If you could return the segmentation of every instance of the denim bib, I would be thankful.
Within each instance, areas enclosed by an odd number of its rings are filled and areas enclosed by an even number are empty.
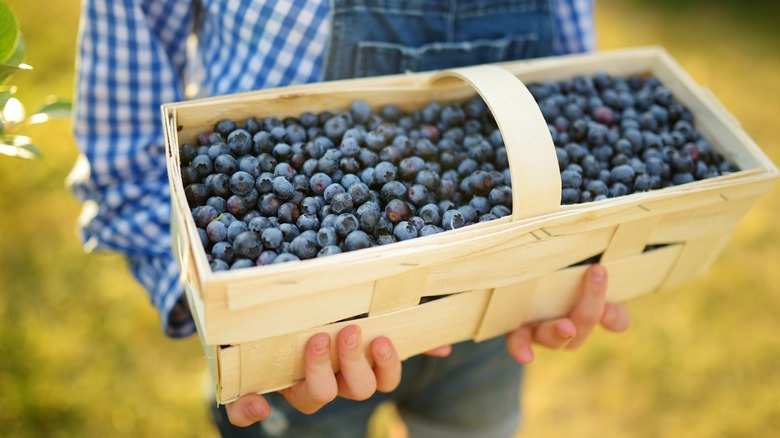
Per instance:
[[[401,73],[408,71],[424,71],[553,55],[554,23],[550,0],[331,0],[331,37],[325,61],[324,80],[330,80]]]

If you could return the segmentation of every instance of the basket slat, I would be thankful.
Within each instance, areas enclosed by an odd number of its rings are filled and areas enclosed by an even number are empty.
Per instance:
[[[637,254],[642,252],[647,245],[649,236],[658,224],[661,219],[657,214],[628,222],[624,222],[617,226],[609,244],[602,255],[600,261],[605,262]]]

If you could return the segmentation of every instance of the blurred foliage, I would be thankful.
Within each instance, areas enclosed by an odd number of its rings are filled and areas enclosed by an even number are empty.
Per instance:
[[[10,156],[22,158],[40,158],[41,154],[30,137],[16,134],[28,125],[46,122],[56,118],[70,118],[71,102],[50,96],[42,107],[28,117],[23,103],[14,96],[18,87],[6,84],[14,74],[20,71],[30,70],[32,67],[23,62],[25,54],[25,45],[15,16],[12,10],[4,1],[0,0],[0,109],[0,154]]]
[[[162,335],[156,313],[118,255],[84,255],[74,228],[81,208],[62,184],[78,155],[67,120],[25,126],[19,134],[35,138],[48,159],[40,161],[0,159],[0,280],[0,437],[77,437],[215,436],[203,394],[206,369],[198,339],[172,340]],[[704,277],[686,286],[639,299],[629,304],[634,326],[621,336],[597,331],[581,350],[573,353],[540,350],[524,387],[524,437],[762,437],[780,434],[780,338],[780,286],[780,232],[776,216],[780,208],[780,186],[760,200],[739,225],[727,247]],[[777,8],[767,2],[683,2],[694,6],[675,8],[671,1],[597,0],[597,25],[601,49],[661,44],[700,83],[712,89],[748,133],[776,163],[780,163],[780,125],[774,120],[780,111],[780,35],[776,27],[751,25],[731,12],[734,7],[762,22]],[[10,0],[25,38],[27,61],[36,68],[14,77],[18,100],[43,107],[49,94],[68,96],[73,92],[73,67],[80,1],[72,0],[45,3]]]

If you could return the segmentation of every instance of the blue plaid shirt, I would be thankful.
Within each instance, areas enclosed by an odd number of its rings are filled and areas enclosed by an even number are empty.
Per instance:
[[[169,336],[180,337],[192,334],[195,328],[185,303],[177,265],[171,253],[170,234],[170,194],[165,163],[163,130],[159,110],[161,104],[183,100],[192,95],[216,95],[321,80],[325,45],[329,38],[328,1],[294,0],[201,0],[206,17],[196,30],[199,37],[198,58],[188,57],[188,36],[193,29],[194,1],[176,0],[85,0],[82,11],[77,68],[77,101],[74,127],[76,139],[82,154],[71,176],[71,189],[84,205],[81,224],[84,249],[118,251],[126,255],[133,274],[148,292],[152,302],[159,312],[163,329]],[[592,51],[595,45],[592,0],[553,0],[557,26],[556,53]],[[196,93],[186,87],[190,83],[199,84]]]

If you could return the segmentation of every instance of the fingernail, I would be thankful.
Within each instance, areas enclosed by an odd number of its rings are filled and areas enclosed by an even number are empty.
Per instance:
[[[590,271],[590,280],[595,283],[603,283],[606,279],[606,271],[600,266],[594,266]]]
[[[555,330],[558,335],[562,338],[567,339],[574,337],[574,332],[568,327],[563,327],[559,325],[556,325]]]
[[[247,416],[252,419],[258,421],[264,419],[267,415],[265,407],[260,403],[250,403],[246,409]]]
[[[389,343],[386,343],[380,347],[377,353],[378,353],[379,358],[385,360],[385,359],[389,359],[391,356],[391,349]]]
[[[525,364],[529,364],[534,361],[534,356],[532,350],[529,348],[522,348],[517,354],[517,359],[520,363]]]
[[[323,338],[315,343],[315,352],[319,354],[324,354],[329,348],[329,341],[327,338]]]
[[[356,329],[355,331],[347,337],[344,341],[344,345],[349,348],[352,349],[357,347],[359,343],[359,333]]]

